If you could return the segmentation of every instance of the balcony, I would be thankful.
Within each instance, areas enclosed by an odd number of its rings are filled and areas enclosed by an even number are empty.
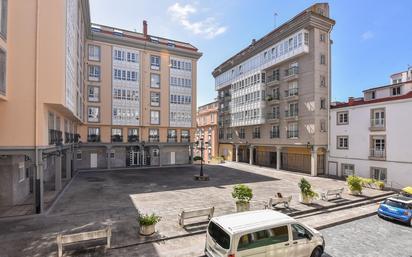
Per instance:
[[[275,131],[271,130],[269,135],[271,139],[275,138],[279,138],[279,131]]]
[[[278,104],[280,99],[280,98],[279,94],[274,94],[276,95],[271,96],[273,95],[267,95],[266,98],[267,103],[271,105],[274,104]]]
[[[385,130],[385,120],[384,118],[380,118],[378,119],[371,119],[370,126],[370,130],[373,131],[380,131]]]
[[[58,130],[50,129],[49,130],[49,145],[61,145],[63,143],[62,132]]]
[[[184,143],[190,143],[190,137],[188,136],[181,136],[181,142]]]
[[[93,143],[93,142],[95,143],[100,142],[100,135],[90,134],[92,135],[88,135],[87,141]]]
[[[271,75],[267,76],[266,81],[266,86],[270,87],[271,86],[279,85],[280,83],[280,76],[276,76]]]
[[[139,136],[137,135],[129,135],[128,138],[128,142],[130,143],[139,142]]]
[[[78,134],[76,134],[65,132],[65,144],[74,143],[78,143],[79,141],[80,135]]]
[[[385,160],[386,158],[386,150],[384,149],[375,148],[371,148],[370,150],[369,159],[378,160]]]
[[[298,117],[298,110],[285,110],[285,118],[290,119],[294,119],[292,118],[297,119]]]
[[[157,135],[149,135],[149,142],[158,143],[159,141],[159,136]]]
[[[177,141],[177,136],[168,136],[167,138],[167,142],[170,143],[176,143]]]
[[[291,139],[298,138],[298,130],[288,130],[287,133],[287,138]]]
[[[260,133],[253,132],[252,134],[252,138],[255,139],[260,139]]]
[[[280,113],[278,112],[269,112],[271,113],[267,113],[266,120],[267,118],[268,122],[279,122]]]
[[[79,143],[80,138],[81,138],[79,134],[74,134],[74,143]]]
[[[121,135],[112,135],[111,138],[111,142],[123,142],[123,136]]]
[[[297,79],[298,77],[299,71],[299,67],[292,67],[290,68],[285,70],[285,80],[289,81],[290,80]]]
[[[297,98],[298,94],[298,88],[290,88],[289,90],[285,90],[285,98],[289,98],[294,97],[292,98]]]

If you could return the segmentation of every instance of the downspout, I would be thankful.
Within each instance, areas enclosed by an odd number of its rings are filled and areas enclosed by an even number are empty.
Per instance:
[[[332,74],[331,55],[331,47],[332,41],[330,38],[330,34],[333,28],[333,24],[328,31],[329,38],[328,65],[329,72],[328,81],[328,97],[329,99],[327,111],[328,112],[328,116],[327,121],[328,127],[327,148],[327,152],[326,150],[327,156],[325,165],[325,169],[328,175],[329,173],[329,166],[328,166],[330,150],[330,145],[331,129],[330,122],[331,118],[330,115],[331,101],[332,93],[331,95],[332,83],[331,85],[332,78],[331,80]]]
[[[35,28],[36,33],[35,38],[35,75],[34,73],[35,79],[35,93],[34,116],[35,117],[34,124],[34,137],[35,157],[34,155],[35,161],[35,168],[36,166],[35,175],[35,203],[36,213],[41,213],[41,200],[40,183],[42,183],[40,180],[39,162],[38,135],[38,89],[39,85],[38,76],[38,49],[39,33],[39,29],[38,22],[40,13],[39,12],[39,0],[36,0],[36,15],[35,22],[36,30]]]

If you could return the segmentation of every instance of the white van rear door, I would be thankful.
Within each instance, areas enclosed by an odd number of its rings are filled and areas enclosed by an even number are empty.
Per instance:
[[[300,257],[306,257],[310,255],[311,241],[305,236],[308,232],[304,227],[299,224],[291,224],[291,246],[288,253],[289,256]]]

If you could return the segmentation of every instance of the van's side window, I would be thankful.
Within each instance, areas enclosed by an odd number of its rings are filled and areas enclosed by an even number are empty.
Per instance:
[[[239,241],[238,247],[238,251],[246,250],[265,246],[284,242],[288,242],[288,230],[287,226],[280,226],[282,227],[273,228],[259,231],[248,234],[242,235]]]
[[[291,225],[292,229],[293,240],[296,240],[307,239],[307,236],[312,237],[312,234],[306,229],[302,226],[298,224],[293,224]]]

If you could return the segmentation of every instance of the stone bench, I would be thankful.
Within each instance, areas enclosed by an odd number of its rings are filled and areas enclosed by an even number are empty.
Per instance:
[[[293,196],[290,196],[286,197],[280,197],[270,198],[267,204],[265,204],[265,209],[271,208],[274,207],[279,204],[283,204],[285,208],[289,208],[289,205],[291,201],[292,197]]]
[[[111,247],[111,226],[108,226],[106,229],[84,232],[73,234],[61,235],[63,234],[58,234],[57,238],[58,252],[58,256],[61,257],[63,253],[63,246],[66,245],[72,245],[76,243],[106,238],[107,242],[106,247],[109,248]]]
[[[208,220],[209,220],[213,217],[214,211],[214,207],[210,207],[210,208],[201,209],[185,211],[185,210],[178,214],[178,222],[181,227],[185,226],[184,225],[184,220],[187,219],[200,217],[207,216]]]
[[[342,198],[342,193],[344,189],[345,188],[338,188],[340,189],[327,190],[326,192],[322,192],[321,195],[321,199],[325,201],[328,201],[330,196],[332,196],[336,198],[336,199],[341,198]]]

